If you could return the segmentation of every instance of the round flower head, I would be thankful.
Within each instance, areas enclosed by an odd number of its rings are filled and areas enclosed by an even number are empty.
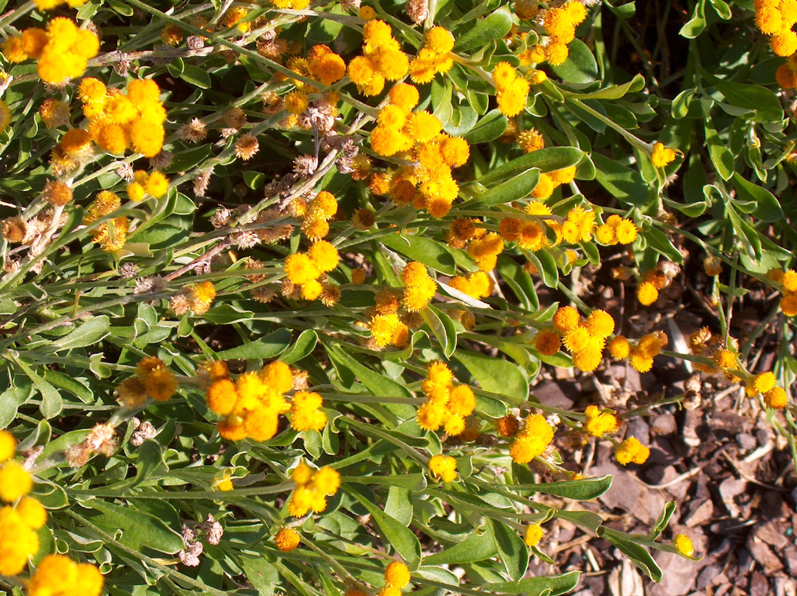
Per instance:
[[[512,415],[508,415],[501,418],[496,421],[496,430],[501,437],[509,438],[515,436],[519,429],[519,423],[516,417]]]
[[[437,26],[429,30],[425,35],[425,47],[438,54],[443,54],[452,51],[454,44],[454,39],[451,33],[443,27]]]
[[[534,349],[544,356],[552,356],[560,350],[561,344],[560,336],[555,330],[550,329],[538,332],[534,339]]]
[[[285,273],[288,279],[294,284],[301,285],[316,279],[321,273],[311,258],[308,254],[296,253],[287,258],[285,262]]]
[[[554,326],[559,330],[563,332],[571,330],[578,326],[581,317],[576,309],[569,306],[565,306],[558,309],[554,315],[553,320]]]
[[[40,529],[45,525],[47,518],[47,511],[38,500],[30,497],[23,497],[17,505],[16,510],[23,522],[32,529]]]
[[[169,369],[164,367],[154,371],[145,379],[145,388],[148,395],[153,399],[157,401],[165,401],[170,399],[174,394],[178,386],[177,381],[173,373]]]
[[[637,287],[637,298],[641,305],[648,306],[652,304],[658,299],[659,294],[658,290],[652,282],[644,282]]]
[[[630,344],[625,336],[618,336],[609,341],[608,348],[611,356],[616,359],[623,359],[628,357],[630,352]]]
[[[539,524],[533,523],[528,526],[525,533],[524,541],[528,546],[533,547],[537,546],[542,538],[543,534],[543,530]]]
[[[238,396],[235,384],[229,378],[222,378],[212,382],[207,391],[206,398],[208,407],[216,414],[222,416],[228,415],[232,412],[236,402],[238,400]]]
[[[0,464],[4,463],[14,457],[17,441],[11,433],[5,430],[0,430]]]
[[[337,249],[331,243],[322,240],[315,243],[311,246],[308,252],[310,258],[319,271],[326,273],[331,271],[336,268],[339,262],[339,257]]]
[[[602,338],[606,338],[613,333],[615,325],[613,318],[609,314],[602,310],[596,309],[590,314],[585,323],[587,328],[591,335]]]
[[[420,97],[417,88],[411,85],[404,83],[399,83],[390,90],[389,95],[391,104],[409,110],[413,109],[418,104]]]
[[[775,387],[764,395],[764,400],[767,407],[775,409],[784,409],[788,402],[788,393],[783,388]]]
[[[388,565],[384,573],[386,585],[392,586],[401,589],[405,588],[409,583],[411,578],[409,568],[403,563],[395,560]]]
[[[626,465],[630,463],[643,464],[648,458],[650,454],[650,449],[646,446],[640,443],[640,441],[634,437],[629,437],[622,442],[615,450],[615,457],[618,463],[622,465]]]
[[[436,477],[438,477],[445,482],[453,482],[457,476],[456,471],[457,461],[452,457],[439,454],[432,457],[429,462],[429,471]]]
[[[339,472],[329,467],[325,467],[320,469],[314,474],[312,482],[313,485],[316,490],[328,496],[332,496],[338,491],[341,482]]]
[[[653,165],[659,168],[663,168],[673,161],[675,160],[676,154],[674,150],[667,147],[661,142],[655,144],[650,158]]]
[[[300,545],[301,541],[300,535],[294,530],[290,528],[284,528],[279,530],[274,539],[277,547],[281,552],[291,552]]]
[[[683,534],[679,534],[674,537],[673,541],[673,545],[677,551],[681,554],[686,557],[692,557],[694,554],[694,547],[692,542],[690,538]]]

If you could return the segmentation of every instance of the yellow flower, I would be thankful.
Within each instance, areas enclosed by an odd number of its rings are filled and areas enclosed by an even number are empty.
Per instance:
[[[587,329],[591,335],[602,338],[606,338],[614,332],[615,325],[614,320],[609,314],[602,310],[596,308],[588,317],[585,323]]]
[[[643,373],[651,370],[653,363],[653,357],[648,356],[636,347],[635,347],[630,350],[630,365],[636,370]]]
[[[285,273],[288,279],[293,283],[298,285],[302,285],[310,281],[318,278],[321,273],[311,258],[307,254],[299,253],[295,253],[287,258],[285,262]]]
[[[236,402],[238,400],[238,396],[235,384],[229,378],[223,378],[215,380],[211,383],[207,390],[206,399],[208,407],[215,413],[221,416],[225,416],[232,412]]]
[[[553,320],[554,326],[559,330],[563,332],[569,331],[577,327],[580,321],[580,316],[578,312],[575,308],[568,306],[558,308],[554,315]]]
[[[157,401],[165,401],[170,399],[174,394],[178,386],[177,380],[172,372],[168,368],[164,367],[156,370],[149,374],[145,381],[145,386],[147,394],[153,399]]]
[[[658,290],[652,282],[644,282],[637,287],[637,297],[640,304],[648,306],[654,303],[658,298],[659,294]]]
[[[5,430],[0,430],[0,463],[4,463],[14,457],[17,441],[11,433]]]
[[[169,187],[169,179],[159,171],[155,170],[150,174],[146,184],[146,190],[149,195],[156,198],[160,198],[165,195]]]
[[[627,437],[620,445],[616,447],[615,456],[617,462],[624,466],[632,462],[638,464],[643,464],[648,458],[650,454],[650,449],[634,437]]]
[[[314,489],[328,496],[333,496],[339,489],[341,482],[339,472],[329,467],[324,467],[315,472],[312,479],[312,485]]]
[[[411,577],[410,572],[406,564],[398,561],[392,561],[387,567],[384,574],[386,585],[395,587],[401,589],[405,588],[410,582]]]
[[[129,124],[128,129],[131,140],[131,144],[135,151],[149,158],[154,157],[161,151],[165,137],[165,133],[162,124],[150,120],[142,119],[133,121]]]
[[[558,66],[564,63],[567,59],[569,55],[569,49],[566,43],[559,41],[555,41],[548,44],[545,50],[546,60],[553,66]]]
[[[29,473],[19,464],[13,461],[9,461],[0,468],[0,500],[9,503],[13,503],[30,492],[33,487],[33,482]]]
[[[613,358],[618,359],[623,359],[628,357],[630,352],[630,345],[627,339],[623,336],[617,336],[610,341],[608,345],[609,351]]]
[[[533,547],[538,545],[543,536],[543,531],[540,525],[535,523],[531,523],[527,528],[525,534],[524,541],[528,546]]]
[[[443,27],[437,26],[429,30],[425,35],[425,47],[439,54],[447,53],[453,50],[454,43],[454,39],[451,33]]]
[[[659,142],[654,145],[650,159],[654,167],[663,168],[673,161],[675,160],[676,154],[674,150],[665,146],[664,144]]]
[[[97,568],[90,564],[77,564],[64,555],[55,554],[46,556],[39,564],[28,585],[27,596],[49,596],[56,593],[61,594],[79,594],[87,596],[99,596],[104,582],[103,577]]]
[[[284,528],[279,530],[274,539],[277,547],[281,552],[291,552],[300,545],[301,539],[299,534],[294,530],[290,528]]]
[[[433,476],[438,477],[445,482],[452,482],[456,479],[457,475],[456,471],[457,465],[456,459],[452,457],[439,454],[432,457],[429,462],[429,469]]]
[[[7,506],[0,508],[0,575],[13,576],[20,574],[24,569],[28,561],[29,557],[37,553],[39,549],[39,542],[37,533],[27,524],[16,510]]]
[[[779,304],[780,308],[784,315],[791,317],[797,315],[797,292],[784,295],[781,299]]]
[[[517,78],[510,83],[507,88],[498,91],[496,95],[499,111],[506,116],[511,117],[517,116],[525,107],[526,99],[530,89],[530,83],[525,79],[521,78]]]
[[[411,85],[404,83],[400,83],[391,88],[389,94],[390,102],[394,105],[402,108],[406,110],[411,110],[418,104],[420,97],[417,88]]]
[[[617,418],[614,414],[607,412],[601,412],[597,406],[591,405],[586,408],[585,412],[586,420],[584,429],[587,433],[599,438],[608,433],[613,433],[618,429],[619,425]]]
[[[673,541],[673,545],[677,551],[681,554],[686,557],[692,557],[694,554],[694,547],[692,542],[690,538],[683,534],[679,534],[674,537]]]
[[[17,505],[16,510],[23,522],[31,528],[37,530],[41,528],[45,525],[47,518],[47,511],[38,500],[30,497],[23,497]]]
[[[561,344],[560,335],[555,331],[551,329],[547,330],[539,331],[534,338],[534,349],[541,354],[545,356],[551,356],[555,354],[560,350]]]
[[[764,395],[764,400],[767,407],[775,409],[784,409],[788,402],[788,393],[783,389],[779,387],[774,387]]]

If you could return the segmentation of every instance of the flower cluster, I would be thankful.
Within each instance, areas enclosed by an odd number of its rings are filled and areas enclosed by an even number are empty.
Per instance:
[[[411,579],[411,575],[408,566],[400,561],[394,561],[389,563],[384,572],[385,587],[379,592],[377,596],[400,596],[402,589],[409,585]]]
[[[412,108],[418,103],[419,95],[415,86],[400,84],[393,87],[390,93],[390,103],[381,109],[378,119],[378,124],[371,133],[370,140],[372,149],[378,154],[387,157],[398,154],[414,164],[403,169],[389,180],[385,178],[387,185],[383,193],[375,185],[383,179],[372,176],[371,188],[377,194],[390,193],[397,204],[411,204],[418,208],[424,208],[434,217],[443,217],[448,213],[460,190],[452,175],[451,169],[466,164],[470,154],[469,144],[463,139],[442,133],[442,125],[436,117],[426,111],[412,112]]]
[[[137,376],[127,379],[117,387],[117,393],[123,406],[131,409],[142,406],[148,396],[156,401],[165,401],[170,399],[177,390],[178,383],[174,374],[163,361],[156,357],[150,356],[142,359],[137,366]]]
[[[491,232],[483,235],[479,235],[469,242],[467,246],[467,252],[481,271],[487,272],[492,271],[496,267],[498,255],[502,254],[504,247],[504,243],[502,237],[497,233]]]
[[[422,384],[422,389],[427,398],[427,402],[418,409],[416,419],[420,427],[426,430],[435,431],[444,426],[446,433],[453,436],[459,435],[466,429],[466,418],[472,414],[476,404],[474,393],[468,385],[454,385],[454,375],[447,365],[439,361],[431,361],[427,367],[426,377]]]
[[[324,428],[327,422],[327,415],[320,409],[323,404],[322,396],[317,393],[304,391],[298,391],[293,396],[291,402],[291,425],[294,430],[299,431],[311,430],[320,431]]]
[[[308,70],[311,77],[327,85],[331,85],[344,77],[346,73],[346,64],[342,57],[332,51],[327,45],[321,44],[313,46],[308,55]]]
[[[437,73],[447,73],[453,66],[454,61],[450,54],[454,46],[454,39],[451,33],[443,27],[437,26],[427,31],[424,37],[424,45],[409,65],[409,71],[412,81],[418,84],[430,83]]]
[[[779,304],[781,310],[785,316],[790,317],[797,316],[797,272],[790,269],[783,271],[776,269],[768,272],[768,276],[771,280],[780,285],[782,296]]]
[[[765,406],[774,409],[784,409],[788,402],[788,393],[782,388],[776,386],[776,380],[775,375],[771,372],[767,371],[747,378],[745,385],[746,395],[751,398],[763,395]]]
[[[792,0],[755,0],[756,24],[762,33],[770,36],[770,47],[776,55],[786,57],[793,55],[797,50],[797,34],[792,30],[792,26],[797,22],[797,4]]]
[[[422,263],[416,262],[409,262],[402,271],[402,279],[405,285],[402,301],[402,305],[406,311],[412,313],[421,311],[427,307],[437,290],[437,283],[429,276],[426,268]]]
[[[586,408],[585,413],[586,420],[584,426],[584,431],[588,434],[600,438],[607,434],[613,433],[617,431],[619,427],[619,422],[617,416],[611,412],[601,411],[596,405],[591,405]]]
[[[595,235],[596,240],[604,245],[612,245],[621,244],[626,245],[631,244],[636,240],[638,233],[636,226],[632,220],[623,218],[617,215],[612,215],[607,218],[606,223],[598,226]]]
[[[122,155],[130,148],[146,157],[154,157],[161,151],[165,136],[163,124],[166,119],[166,111],[160,99],[160,89],[154,80],[131,80],[127,86],[127,93],[122,93],[119,89],[108,88],[96,78],[84,78],[78,88],[78,94],[83,104],[83,113],[89,119],[88,133],[93,141],[103,150],[116,155]]]
[[[450,286],[469,296],[479,299],[489,296],[492,292],[494,287],[494,282],[488,274],[482,271],[477,271],[465,276],[456,276],[449,281]]]
[[[156,198],[161,198],[167,193],[169,186],[169,179],[158,170],[156,170],[149,174],[145,171],[141,170],[134,171],[134,177],[132,182],[128,184],[126,188],[129,199],[136,202],[140,201],[147,195]]]
[[[291,408],[283,395],[293,388],[293,377],[289,366],[281,361],[272,362],[259,371],[242,373],[234,382],[230,377],[227,367],[223,362],[217,361],[206,365],[203,373],[210,383],[206,391],[206,401],[210,410],[222,418],[217,424],[219,434],[227,440],[236,441],[248,438],[257,441],[268,441],[277,434],[280,414],[287,413]]]
[[[401,51],[399,42],[392,37],[392,32],[389,24],[380,20],[369,20],[363,28],[363,55],[353,58],[348,66],[348,74],[350,79],[357,87],[359,93],[368,96],[374,96],[382,92],[386,81],[397,81],[407,74],[409,67],[409,60],[406,54]]]
[[[400,317],[398,313],[401,306],[401,296],[397,291],[386,289],[377,294],[374,307],[370,310],[368,327],[371,333],[371,341],[377,349],[390,345],[398,347],[405,347],[409,340],[409,327]]]
[[[104,581],[103,577],[98,568],[88,563],[76,563],[64,555],[55,554],[46,556],[39,564],[28,584],[27,591],[27,596],[50,596],[54,594],[66,596],[100,596]]]
[[[609,351],[613,358],[620,360],[628,358],[631,365],[637,371],[642,373],[650,371],[652,367],[654,359],[667,344],[668,339],[665,333],[659,331],[644,336],[633,346],[625,336],[620,335],[612,339],[609,343]]]
[[[510,64],[506,62],[499,62],[493,70],[492,76],[496,87],[496,96],[498,104],[498,109],[505,115],[509,117],[517,116],[525,107],[526,99],[530,89],[530,82],[519,76],[517,70]]]
[[[296,484],[296,488],[293,492],[288,503],[288,512],[294,517],[300,517],[305,515],[311,510],[316,513],[321,513],[326,509],[328,496],[333,496],[339,488],[341,483],[340,474],[332,468],[325,467],[315,471],[302,461],[293,471],[292,478]]]
[[[606,340],[614,331],[615,324],[613,318],[603,310],[595,309],[583,322],[577,310],[569,305],[558,309],[553,318],[554,330],[541,331],[535,339],[535,347],[542,355],[553,355],[558,351],[559,341],[554,339],[553,334],[560,334],[565,347],[572,353],[574,365],[583,372],[589,372],[595,370],[602,360],[602,354]]]
[[[22,572],[30,556],[35,555],[39,548],[39,542],[36,530],[44,526],[47,516],[46,510],[37,500],[26,496],[32,490],[33,482],[29,473],[20,465],[12,460],[15,454],[16,440],[8,431],[0,430],[0,501],[11,504],[0,508],[0,575],[13,576]]]
[[[34,0],[37,8],[40,10],[51,10],[61,5],[66,3],[72,8],[78,8],[86,4],[87,0]]]
[[[300,199],[292,202],[290,207],[291,213],[302,220],[301,231],[312,241],[317,241],[327,236],[329,232],[329,221],[338,211],[337,201],[333,195],[327,191],[321,191],[310,200]]]
[[[568,44],[575,38],[575,28],[586,19],[586,6],[577,0],[568,0],[563,6],[547,10],[544,16],[543,26],[548,37],[545,47],[545,55],[548,62],[553,66],[557,66],[565,62],[569,54]]]
[[[645,306],[649,306],[658,300],[660,291],[670,286],[677,272],[675,268],[669,267],[669,262],[661,263],[655,268],[649,270],[642,274],[641,278],[637,287],[637,298],[640,303]]]
[[[515,439],[510,447],[510,455],[515,462],[521,464],[526,464],[544,453],[552,441],[554,436],[555,430],[546,420],[541,414],[535,414],[527,417],[524,422],[522,428],[514,434]]]
[[[114,252],[122,248],[126,241],[130,223],[127,216],[119,216],[92,228],[91,233],[93,242],[99,244],[102,250],[108,252]],[[121,201],[117,194],[110,191],[101,191],[89,206],[83,220],[83,225],[90,225],[99,219],[116,211],[121,207]]]
[[[676,159],[676,151],[666,146],[662,143],[658,142],[653,145],[653,149],[650,158],[652,164],[658,168],[664,168]]]
[[[191,284],[185,287],[180,293],[173,296],[170,301],[170,308],[178,317],[190,311],[197,315],[202,315],[208,311],[216,296],[216,291],[215,287],[211,281],[204,281],[195,284]]]
[[[22,62],[28,59],[38,59],[38,75],[44,82],[55,85],[61,85],[69,79],[79,77],[85,72],[88,60],[98,55],[100,43],[95,32],[78,28],[73,21],[64,17],[56,17],[49,22],[47,29],[31,28],[25,29],[20,36],[7,39],[2,46],[3,55],[12,63]]]
[[[429,469],[433,476],[440,479],[444,482],[453,482],[457,476],[456,470],[457,466],[457,462],[455,458],[441,454],[437,454],[430,459],[429,464]]]
[[[617,462],[624,466],[630,463],[641,464],[646,462],[650,454],[650,448],[644,445],[636,437],[628,437],[615,448],[615,458]]]
[[[779,85],[785,89],[794,89],[797,85],[797,53],[790,55],[786,63],[780,65],[776,71],[776,79]]]
[[[532,547],[536,547],[539,543],[543,536],[543,531],[540,525],[535,523],[531,523],[526,529],[524,537],[524,541],[526,545]]]
[[[339,255],[337,249],[331,243],[322,240],[312,244],[307,253],[294,253],[286,259],[284,267],[285,274],[289,282],[295,286],[300,287],[301,297],[307,300],[317,300],[324,292],[326,282],[322,283],[319,279],[325,274],[335,269],[339,262]]]

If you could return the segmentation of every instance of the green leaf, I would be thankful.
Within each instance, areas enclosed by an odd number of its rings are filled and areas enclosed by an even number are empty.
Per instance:
[[[423,561],[424,565],[462,564],[486,561],[499,553],[493,535],[488,531],[480,531],[475,529],[468,533],[466,538],[452,547],[424,558]]]
[[[308,329],[301,333],[294,344],[287,350],[280,355],[280,360],[288,364],[292,364],[310,355],[317,345],[318,337],[317,333],[313,330]]]
[[[555,495],[579,501],[585,501],[595,499],[604,494],[612,486],[613,476],[608,475],[603,477],[586,478],[578,480],[557,482],[529,485],[524,484],[511,486],[512,489],[531,490],[542,493]]]
[[[63,401],[58,391],[51,384],[41,377],[23,362],[16,360],[16,362],[32,382],[34,386],[42,396],[42,400],[39,408],[42,415],[45,419],[50,419],[60,414],[63,408]]]
[[[673,99],[671,110],[672,117],[675,119],[679,119],[683,118],[687,115],[691,101],[695,95],[696,91],[693,87],[682,91]]]
[[[547,250],[541,250],[534,253],[527,251],[522,252],[532,264],[537,268],[541,275],[544,283],[547,287],[554,288],[558,287],[559,274],[555,259]]]
[[[438,341],[446,357],[449,359],[456,349],[457,341],[457,337],[456,330],[449,316],[435,307],[430,305],[420,313],[425,322],[429,325],[435,337]]]
[[[183,540],[180,534],[171,529],[159,518],[129,506],[121,506],[109,503],[101,499],[91,499],[82,502],[84,506],[103,512],[98,516],[89,518],[93,523],[112,535],[122,534],[117,540],[124,545],[137,550],[141,550],[146,547],[168,554],[175,554],[184,548]]]
[[[390,485],[388,491],[388,496],[385,505],[385,513],[400,522],[405,526],[409,526],[413,517],[413,507],[410,490],[404,487],[396,485]]]
[[[665,233],[655,228],[649,228],[644,231],[643,234],[649,246],[666,257],[671,261],[679,264],[683,263],[683,256]]]
[[[784,213],[776,197],[767,190],[746,180],[736,171],[733,176],[733,183],[740,200],[754,202],[756,206],[752,211],[752,215],[763,221],[770,222],[781,221],[784,217]]]
[[[533,280],[526,270],[511,258],[504,255],[499,255],[497,265],[497,271],[500,273],[501,277],[517,297],[520,303],[521,307],[527,310],[534,310],[540,307]]]
[[[496,139],[500,137],[506,129],[507,123],[507,118],[496,109],[489,112],[476,123],[472,129],[462,136],[471,145],[488,142]]]
[[[702,33],[706,26],[705,13],[705,0],[698,0],[691,18],[687,23],[683,25],[679,32],[680,35],[688,39],[693,39]]]
[[[487,523],[493,537],[499,555],[510,578],[514,581],[518,581],[524,576],[529,563],[529,558],[528,547],[515,530],[507,528],[505,524],[488,518]]]
[[[558,596],[574,589],[578,584],[581,575],[581,571],[573,571],[565,574],[534,577],[523,579],[517,582],[499,582],[482,585],[482,590],[486,593],[519,594],[526,596],[541,596],[546,593],[552,596]]]
[[[528,382],[518,366],[506,360],[495,358],[474,352],[468,352],[461,350],[454,353],[454,359],[460,362],[471,374],[478,383],[480,387],[486,391],[513,398],[517,400],[525,400],[528,396]]]
[[[494,11],[488,16],[474,25],[469,23],[465,25],[467,30],[462,35],[459,30],[455,36],[456,41],[454,51],[460,53],[469,53],[478,50],[487,45],[493,40],[502,38],[510,31],[512,24],[512,19],[511,14],[507,6],[504,6]]]
[[[4,429],[13,422],[16,417],[18,407],[24,404],[31,394],[30,389],[31,385],[24,386],[15,379],[13,384],[0,395],[0,429]],[[19,378],[24,379],[21,375]]]
[[[355,490],[350,490],[346,493],[351,495],[364,507],[368,510],[384,536],[385,540],[385,546],[391,546],[411,567],[421,560],[422,553],[420,542],[413,532],[397,520],[383,512],[380,508]]]
[[[558,66],[551,66],[552,70],[565,82],[579,84],[586,84],[591,83],[597,80],[599,76],[597,63],[593,54],[589,47],[577,38],[568,44],[569,51],[567,60],[562,64]]]
[[[495,168],[480,178],[479,182],[487,186],[495,182],[506,180],[532,168],[537,168],[544,173],[558,170],[578,164],[584,155],[582,151],[573,147],[548,147],[524,155]]]
[[[621,85],[614,85],[589,93],[576,93],[563,91],[564,97],[570,97],[581,100],[590,99],[605,99],[614,100],[622,98],[629,92],[637,92],[644,88],[645,84],[644,76],[638,74],[630,81]]]
[[[709,117],[706,117],[704,124],[707,145],[710,159],[716,170],[723,180],[728,181],[734,172],[734,159],[733,155],[724,142],[719,137]]]
[[[508,203],[528,196],[537,185],[539,181],[540,171],[536,168],[532,168],[496,186],[479,196],[478,200],[481,205],[487,206]]]
[[[197,87],[204,89],[209,89],[212,85],[210,76],[206,70],[200,67],[191,65],[184,65],[183,70],[179,77],[185,81]]]
[[[657,540],[662,533],[666,528],[670,520],[676,509],[676,504],[673,500],[666,503],[654,527],[648,535],[648,539],[653,541]]]
[[[780,101],[772,91],[760,85],[753,85],[731,82],[720,79],[701,69],[701,75],[712,83],[724,97],[729,104],[742,109],[754,111],[756,115],[751,119],[756,122],[779,122],[783,120],[784,114]]]
[[[283,352],[290,344],[292,337],[291,332],[287,329],[281,328],[274,332],[249,343],[226,350],[217,353],[218,358],[224,360],[234,360],[238,359],[243,360],[268,359],[274,358]]]
[[[643,547],[631,540],[630,535],[601,526],[598,530],[598,535],[607,540],[628,556],[635,565],[641,570],[653,581],[659,583],[662,578],[662,572],[656,562],[647,550]]]
[[[246,577],[260,596],[271,596],[274,592],[276,587],[282,583],[279,573],[276,567],[266,560],[265,556],[250,556],[240,555],[240,560],[241,566]]]
[[[633,170],[602,154],[596,152],[592,154],[592,159],[597,169],[596,174],[596,180],[610,193],[622,202],[636,206],[643,206],[647,203],[649,187],[638,171]]]
[[[454,275],[456,271],[456,263],[453,256],[446,246],[432,239],[416,235],[402,235],[398,233],[382,237],[378,240],[387,247],[446,275]]]
[[[110,322],[109,317],[105,315],[93,317],[63,337],[50,343],[54,351],[66,350],[94,345],[107,336],[110,328]]]

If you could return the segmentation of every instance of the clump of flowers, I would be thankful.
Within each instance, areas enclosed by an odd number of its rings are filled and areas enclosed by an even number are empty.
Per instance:
[[[321,431],[326,426],[327,420],[326,414],[320,409],[323,403],[322,396],[315,392],[299,391],[292,396],[290,413],[291,415],[291,425],[294,430],[300,431],[310,430]]]
[[[412,81],[418,84],[430,83],[437,73],[447,73],[452,67],[454,62],[450,54],[454,46],[454,39],[451,33],[443,27],[437,26],[427,31],[424,37],[424,45],[409,65],[409,71]]]
[[[467,385],[454,385],[454,374],[445,363],[436,360],[429,363],[425,380],[422,384],[422,389],[427,398],[427,402],[418,409],[416,419],[420,427],[425,430],[435,431],[444,426],[446,433],[453,436],[459,436],[466,428],[466,418],[472,414],[476,406],[475,396],[471,388]]]
[[[39,564],[28,584],[27,589],[28,596],[49,596],[53,594],[96,596],[101,594],[104,581],[102,574],[96,566],[86,563],[77,564],[65,555],[55,554],[46,556]]]
[[[782,388],[776,386],[776,380],[775,375],[771,372],[767,371],[756,375],[749,376],[745,384],[745,388],[747,396],[752,398],[762,395],[766,407],[774,409],[784,409],[788,402],[788,393]]]
[[[37,69],[39,77],[45,82],[54,85],[61,85],[69,79],[80,77],[86,70],[88,60],[98,55],[100,44],[97,35],[92,31],[78,28],[73,21],[64,17],[56,17],[50,21],[46,29],[30,28],[24,30],[21,36],[8,38],[2,46],[2,52],[10,62],[17,63],[30,59],[36,59],[38,63]]]
[[[603,310],[595,309],[583,322],[577,310],[569,305],[558,309],[553,318],[554,327],[561,335],[562,341],[567,349],[572,354],[574,365],[583,372],[589,372],[595,370],[601,362],[606,340],[614,331],[615,324],[613,318]],[[549,333],[537,338],[536,344],[540,346],[540,354],[551,355],[558,351],[558,346]],[[552,351],[555,344],[557,349]]]
[[[650,448],[644,445],[636,437],[628,437],[623,442],[616,446],[615,451],[615,459],[622,465],[628,465],[629,463],[642,464],[646,462],[650,454]]]
[[[612,245],[621,244],[626,245],[631,244],[636,240],[638,233],[637,227],[632,220],[623,218],[617,215],[611,215],[604,224],[598,226],[595,236],[596,240],[604,245]]]
[[[195,284],[191,284],[185,287],[182,291],[171,298],[170,303],[170,307],[177,316],[181,316],[189,311],[197,315],[202,315],[208,311],[216,296],[216,292],[215,287],[211,281],[204,281]]]
[[[554,436],[554,429],[541,414],[535,414],[530,416],[524,421],[522,429],[515,434],[515,439],[510,447],[510,455],[515,462],[521,464],[525,464],[530,462],[536,457],[541,455],[545,452],[552,441]]]
[[[126,241],[130,223],[126,216],[118,216],[91,229],[92,241],[100,245],[101,250],[108,252],[114,252],[122,248]],[[90,225],[99,219],[116,211],[121,207],[121,201],[117,194],[110,191],[101,191],[89,206],[83,220],[83,225]]]
[[[286,259],[284,268],[286,277],[291,284],[300,288],[300,296],[306,300],[315,300],[322,296],[325,287],[319,280],[321,276],[335,269],[339,262],[339,255],[335,246],[326,241],[318,241],[311,245],[307,253],[295,253]]]
[[[678,552],[684,556],[688,557],[692,557],[694,554],[694,547],[691,539],[687,536],[683,534],[677,534],[673,540],[673,546]]]
[[[161,198],[166,194],[169,188],[169,181],[167,177],[158,170],[148,173],[142,170],[138,170],[134,172],[134,178],[132,182],[128,184],[126,188],[129,199],[138,202],[148,195],[154,198]]]
[[[222,418],[217,424],[218,431],[223,438],[234,441],[250,438],[256,441],[268,441],[277,434],[279,423],[279,415],[292,410],[284,395],[293,388],[293,378],[289,365],[279,361],[274,361],[259,371],[242,373],[234,382],[230,377],[226,366],[219,363],[213,363],[207,366],[204,373],[209,383],[206,393],[206,402],[211,411]],[[312,420],[313,418],[310,400],[304,400],[304,408],[297,406],[300,415]]]
[[[504,248],[504,242],[502,238],[498,233],[490,232],[469,242],[467,246],[467,253],[474,261],[481,271],[487,272],[492,271],[496,267],[498,255],[500,255]]]
[[[406,75],[409,69],[409,60],[406,54],[401,51],[399,42],[393,38],[390,25],[383,21],[374,19],[367,22],[363,30],[363,55],[353,58],[348,66],[348,74],[350,79],[357,87],[359,93],[368,96],[378,95],[383,89],[386,81],[397,81]]]
[[[396,203],[411,204],[418,208],[424,208],[434,217],[443,217],[448,213],[460,190],[452,175],[451,169],[466,164],[470,154],[469,144],[463,139],[442,133],[442,125],[436,117],[426,111],[412,112],[412,108],[417,105],[419,96],[417,89],[411,85],[399,84],[390,91],[390,103],[381,109],[378,119],[378,124],[371,133],[370,140],[372,149],[378,154],[387,157],[398,155],[406,158],[414,164],[403,170],[386,185],[385,193],[389,192]]]
[[[178,383],[174,374],[162,360],[154,356],[150,356],[142,359],[137,366],[137,375],[122,382],[116,389],[121,404],[125,407],[132,409],[140,407],[145,403],[147,396],[156,401],[165,401],[171,399],[178,387]]]
[[[122,93],[119,89],[107,88],[104,83],[95,78],[87,78],[82,80],[78,88],[78,94],[83,104],[83,112],[89,121],[87,132],[92,140],[103,150],[116,155],[123,155],[129,148],[149,158],[155,157],[161,151],[165,136],[163,124],[166,119],[166,111],[160,99],[160,90],[156,82],[150,79],[133,80],[128,83],[126,93]]]
[[[790,269],[782,271],[776,269],[769,272],[768,277],[777,284],[779,284],[782,295],[779,304],[781,310],[785,316],[790,317],[797,316],[797,272]]]
[[[509,117],[517,116],[525,107],[526,99],[530,89],[530,82],[519,76],[515,68],[510,64],[506,62],[500,62],[495,68],[492,75],[496,88],[496,94],[499,110],[505,115]]]
[[[664,168],[676,159],[676,152],[672,149],[659,142],[654,144],[650,159],[653,165],[658,168]]]
[[[773,52],[779,56],[787,57],[797,52],[797,35],[791,28],[797,21],[797,8],[791,0],[768,0],[755,2],[756,24],[761,32],[770,36],[770,46]]]
[[[474,298],[479,299],[489,296],[492,292],[494,287],[494,282],[489,275],[481,271],[477,271],[465,276],[456,276],[449,281],[449,285],[463,293]]]
[[[612,339],[609,343],[609,350],[612,357],[619,360],[628,358],[632,367],[639,372],[644,373],[650,371],[653,365],[654,359],[668,343],[668,339],[665,333],[659,331],[643,336],[636,344],[632,344],[625,336],[620,335]]]
[[[658,300],[659,296],[659,291],[669,287],[678,271],[678,267],[669,262],[660,263],[656,268],[648,270],[642,275],[637,288],[637,298],[640,303],[645,306],[649,306]]]
[[[386,289],[377,294],[375,301],[375,305],[371,311],[368,327],[371,333],[371,340],[376,347],[380,348],[390,345],[403,348],[409,341],[409,328],[401,319],[398,313],[401,306],[401,296],[397,291]],[[355,279],[354,272],[352,276],[354,283]],[[359,278],[359,274],[355,277]]]
[[[432,457],[429,462],[429,469],[433,476],[440,479],[444,482],[453,482],[457,476],[456,470],[457,466],[457,462],[455,458],[439,454]]]
[[[292,478],[296,484],[296,488],[293,492],[288,503],[288,512],[295,517],[301,517],[305,515],[311,510],[316,513],[321,513],[326,509],[328,496],[333,496],[340,487],[340,474],[332,468],[325,467],[315,471],[302,461],[293,471]]]
[[[402,302],[403,306],[409,313],[418,312],[426,308],[437,291],[437,283],[429,276],[426,268],[422,263],[416,262],[409,262],[402,271],[402,278],[405,285]]]
[[[585,413],[586,420],[584,426],[584,432],[597,438],[602,438],[605,434],[609,434],[617,431],[619,427],[619,422],[617,417],[613,412],[601,411],[596,405],[591,405],[586,408]]]
[[[553,66],[557,66],[565,62],[569,54],[568,44],[575,38],[575,27],[586,19],[586,10],[583,4],[577,0],[570,0],[560,7],[550,9],[545,12],[543,24],[548,38],[545,47],[545,54],[548,62]]]

